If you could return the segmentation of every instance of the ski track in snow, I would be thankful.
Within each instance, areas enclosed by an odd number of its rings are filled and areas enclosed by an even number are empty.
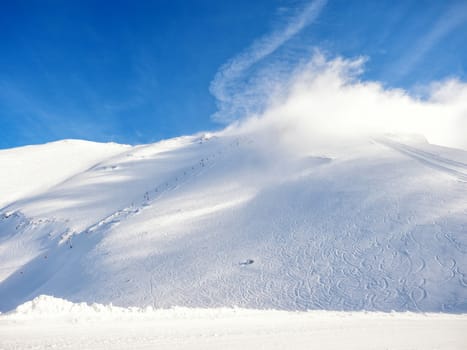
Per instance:
[[[407,145],[388,139],[379,139],[378,142],[402,153],[414,159],[415,159],[428,166],[451,175],[463,182],[467,182],[467,164],[442,157],[429,152],[424,151],[411,146]]]
[[[358,190],[355,197],[327,181],[329,167],[338,171],[348,163],[342,162],[318,163],[312,166],[316,173],[301,178],[274,184],[261,190],[255,197],[229,210],[203,211],[201,205],[174,211],[168,205],[187,188],[241,153],[241,146],[251,144],[248,139],[236,139],[227,144],[215,147],[195,163],[181,169],[172,178],[156,182],[141,195],[141,200],[116,211],[80,232],[69,231],[67,223],[49,219],[26,218],[21,212],[5,213],[0,220],[0,244],[11,242],[12,238],[36,239],[47,232],[37,243],[39,255],[19,268],[0,284],[0,295],[11,299],[0,303],[0,310],[9,309],[39,294],[57,294],[75,300],[114,302],[118,305],[150,305],[154,307],[186,306],[199,307],[237,306],[250,308],[349,310],[467,312],[467,225],[465,200],[460,209],[447,215],[440,212],[427,220],[422,204],[437,211],[434,198],[443,198],[442,190],[434,194],[427,192],[407,193],[417,199],[415,208],[405,209],[405,200],[384,189],[375,205],[365,202],[372,193],[365,181],[371,182],[371,174],[351,180]],[[377,142],[459,180],[457,188],[465,190],[463,182],[467,180],[467,165],[388,139]],[[152,248],[141,260],[116,256],[111,251],[130,238],[148,240]],[[161,223],[149,233],[134,234],[144,222],[142,218],[152,218],[157,223],[169,214],[187,221],[172,226]],[[84,267],[87,258],[96,257],[96,275],[89,277]],[[116,259],[116,275],[111,275],[103,268],[108,258]],[[218,208],[230,207],[227,198],[236,204],[233,193],[217,204]],[[127,253],[149,247],[130,248],[132,242],[128,241]],[[160,237],[160,231],[167,231],[169,240],[163,241]],[[145,238],[157,233],[159,238]],[[195,213],[188,216],[188,208]],[[14,266],[0,266],[12,270]],[[242,264],[249,259],[253,261],[249,264]],[[84,286],[72,287],[82,282]],[[455,196],[458,201],[462,193]]]

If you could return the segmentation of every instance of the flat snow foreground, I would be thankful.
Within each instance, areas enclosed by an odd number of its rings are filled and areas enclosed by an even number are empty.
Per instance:
[[[75,303],[48,296],[41,296],[23,304],[10,313],[0,315],[0,349],[200,349],[390,349],[465,349],[467,345],[467,314],[353,312],[313,311],[300,312],[222,308],[215,309],[177,308],[168,309],[140,308],[123,308],[110,305]]]

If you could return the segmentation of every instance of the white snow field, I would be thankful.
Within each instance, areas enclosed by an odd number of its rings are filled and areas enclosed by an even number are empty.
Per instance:
[[[346,348],[371,348],[373,339],[388,348],[465,348],[467,301],[467,151],[432,145],[420,137],[364,137],[329,143],[277,138],[255,131],[231,128],[217,133],[182,137],[147,145],[131,146],[70,141],[0,151],[0,312],[7,312],[40,295],[51,295],[74,302],[111,304],[121,307],[150,307],[156,309],[130,323],[107,316],[110,320],[82,322],[80,316],[63,323],[54,319],[55,312],[23,318],[18,312],[0,316],[0,348],[33,348],[34,344],[64,348],[105,348],[113,338],[112,348],[150,348],[148,343],[169,347],[198,344],[200,348],[237,348],[242,344],[257,348],[284,348],[283,343],[293,339],[298,347],[319,342],[320,348],[333,347],[337,337]],[[185,306],[189,309],[158,310]],[[415,313],[381,314],[392,311]],[[43,330],[53,332],[51,338]]]
[[[0,180],[0,207],[19,199],[35,194],[39,194],[76,174],[86,170],[98,162],[109,157],[125,151],[128,146],[111,143],[105,144],[79,140],[64,140],[42,145],[28,146],[7,150],[0,150],[1,175]]]
[[[196,349],[359,349],[464,349],[467,341],[467,315],[446,314],[382,313],[319,311],[298,312],[266,310],[228,309],[199,309],[177,308],[165,310],[149,308],[121,308],[113,306],[77,304],[43,295],[18,307],[14,312],[0,317],[0,349],[16,349]]]

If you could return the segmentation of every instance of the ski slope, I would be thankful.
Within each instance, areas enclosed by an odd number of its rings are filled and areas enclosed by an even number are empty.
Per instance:
[[[254,132],[228,130],[223,132],[182,137],[147,145],[133,146],[90,144],[78,156],[69,149],[79,149],[81,142],[73,141],[2,151],[0,169],[25,169],[26,174],[33,172],[32,160],[39,154],[46,160],[37,179],[31,174],[24,178],[25,186],[20,185],[14,172],[0,172],[2,191],[0,217],[0,311],[6,312],[42,294],[63,298],[70,301],[159,308],[181,307],[200,308],[236,307],[249,309],[367,311],[393,311],[466,313],[467,306],[467,152],[431,145],[419,138],[381,137],[355,139],[330,145],[310,143],[300,149],[284,147],[283,141]],[[20,154],[25,164],[10,165]]]

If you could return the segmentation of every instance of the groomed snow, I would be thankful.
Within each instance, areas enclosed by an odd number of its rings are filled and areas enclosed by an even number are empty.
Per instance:
[[[166,349],[340,349],[418,349],[422,350],[437,349],[449,350],[464,349],[467,342],[467,315],[397,313],[312,311],[306,312],[296,312],[221,308],[217,309],[201,309],[179,308],[168,309],[138,308],[122,308],[109,305],[75,303],[48,296],[40,296],[20,306],[14,311],[0,316],[0,350],[19,349]]]

